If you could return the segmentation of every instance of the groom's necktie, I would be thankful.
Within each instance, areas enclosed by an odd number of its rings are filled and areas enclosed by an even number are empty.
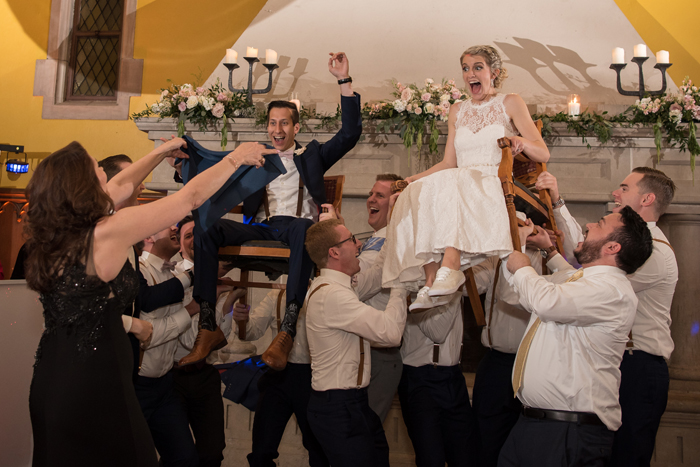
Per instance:
[[[371,237],[367,239],[361,248],[360,253],[367,250],[380,251],[386,239],[382,237]]]
[[[517,397],[517,393],[522,384],[524,372],[524,369],[530,347],[536,332],[541,322],[539,316],[534,322],[525,335],[518,349],[514,366],[512,382],[514,393],[514,397]],[[579,269],[572,276],[568,278],[566,282],[573,282],[579,279],[583,276],[583,269]]]

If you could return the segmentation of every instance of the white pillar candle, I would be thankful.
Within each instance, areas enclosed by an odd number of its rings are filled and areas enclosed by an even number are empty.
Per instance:
[[[290,102],[296,105],[298,111],[300,111],[301,105],[300,101],[297,99],[291,99]]]
[[[223,63],[228,63],[230,64],[237,63],[237,59],[238,55],[236,51],[233,49],[227,49],[226,51],[226,55],[225,62]]]
[[[664,50],[663,50],[656,52],[656,59],[657,63],[663,64],[667,64],[670,63],[669,60],[669,52]]]
[[[247,57],[252,57],[257,58],[258,54],[258,49],[251,47],[247,47],[246,56]]]
[[[634,46],[634,57],[647,57],[647,49],[645,44],[639,44]]]
[[[277,52],[271,49],[266,49],[265,55],[266,59],[266,64],[276,64],[277,62],[278,57]]]
[[[624,64],[625,62],[624,53],[624,49],[620,47],[619,47],[612,49],[612,63],[615,64]]]
[[[580,104],[579,100],[577,96],[574,96],[570,102],[568,104],[568,112],[570,116],[578,116],[580,113]]]

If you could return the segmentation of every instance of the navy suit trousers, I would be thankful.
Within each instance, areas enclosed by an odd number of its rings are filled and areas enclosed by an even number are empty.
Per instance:
[[[316,391],[312,390],[308,406],[308,420],[312,430],[333,467],[389,467],[389,449],[382,424],[377,414],[368,405],[367,388],[359,389]]]
[[[279,457],[278,448],[290,418],[294,414],[302,436],[302,442],[309,454],[309,467],[326,467],[330,465],[319,443],[310,428],[307,418],[307,410],[311,389],[311,364],[302,364],[288,363],[285,369],[281,371],[268,371],[259,379],[258,386],[260,393],[254,419],[252,439],[252,451],[247,457],[250,467],[273,467],[277,465],[274,460]]]
[[[404,420],[416,454],[416,465],[420,467],[427,466],[444,467],[446,462],[448,466],[477,466],[478,455],[475,422],[464,377],[459,366],[444,367],[429,365],[418,367],[404,365],[401,381],[398,390]]]
[[[667,364],[663,357],[653,355],[635,349],[632,354],[625,352],[621,365],[621,381],[619,398],[622,411],[622,425],[615,434],[611,466],[649,466],[654,450],[656,436],[661,418],[666,408],[669,388],[669,373]]]
[[[512,371],[516,355],[490,349],[482,359],[477,369],[473,391],[473,408],[475,413],[480,444],[480,466],[485,467],[493,467],[497,465],[499,453],[511,430],[516,424],[523,406],[518,399],[514,397],[512,386]]]
[[[290,247],[289,270],[287,285],[287,304],[294,300],[302,304],[304,300],[313,268],[313,263],[307,253],[304,245],[306,232],[313,223],[311,219],[304,219],[287,216],[274,216],[263,224],[245,224],[225,219],[220,219],[201,236],[201,248],[195,240],[195,258],[194,297],[199,301],[203,300],[212,304],[216,304],[216,288],[218,265],[218,251],[219,247],[240,245],[247,241],[258,240],[268,240],[281,241]]]

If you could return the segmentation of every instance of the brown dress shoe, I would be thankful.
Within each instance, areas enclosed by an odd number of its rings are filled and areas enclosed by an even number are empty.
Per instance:
[[[267,349],[262,355],[261,360],[273,370],[280,371],[286,367],[288,357],[293,347],[293,339],[290,334],[284,331],[280,331],[275,337]]]
[[[205,329],[199,329],[197,337],[193,347],[190,353],[178,361],[178,366],[182,366],[191,365],[204,360],[214,350],[220,349],[227,345],[227,341],[224,334],[218,326],[214,331],[209,331]]]

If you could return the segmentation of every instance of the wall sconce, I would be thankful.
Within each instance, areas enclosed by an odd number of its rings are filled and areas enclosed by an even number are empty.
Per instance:
[[[5,151],[7,152],[6,161],[6,171],[10,173],[17,173],[19,174],[28,172],[29,165],[27,162],[27,155],[24,151],[24,146],[16,145],[12,145],[0,144],[0,152]],[[14,152],[16,154],[23,153],[25,157],[23,162],[17,159],[9,159],[10,152]]]

